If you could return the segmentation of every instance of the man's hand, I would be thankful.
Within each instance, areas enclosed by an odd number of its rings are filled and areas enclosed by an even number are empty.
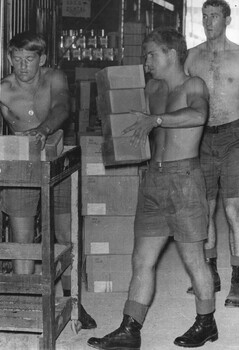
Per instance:
[[[151,130],[155,127],[159,126],[156,120],[155,116],[152,116],[143,112],[131,111],[131,113],[137,116],[137,121],[129,127],[125,128],[122,132],[123,135],[131,131],[134,131],[134,135],[133,133],[130,143],[130,144],[136,148],[138,147],[140,143],[144,146],[145,146],[147,139],[147,137]]]
[[[39,126],[39,127],[28,130],[24,132],[24,136],[25,135],[35,136],[36,138],[36,143],[40,141],[41,143],[41,150],[43,150],[45,146],[46,141],[48,136],[48,128]]]

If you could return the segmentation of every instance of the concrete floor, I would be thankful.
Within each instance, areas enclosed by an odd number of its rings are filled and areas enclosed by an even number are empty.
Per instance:
[[[180,349],[172,343],[176,337],[182,334],[193,324],[195,316],[195,308],[194,297],[186,294],[186,290],[190,283],[189,279],[183,267],[179,258],[173,242],[168,247],[159,264],[157,272],[157,290],[154,301],[151,308],[148,313],[142,332],[142,345],[141,350],[169,350]],[[93,336],[101,337],[117,328],[122,320],[122,311],[127,295],[126,293],[89,293],[83,289],[82,302],[88,313],[94,317],[97,322],[98,326],[95,330],[82,330],[76,335],[72,334],[70,322],[66,327],[60,336],[57,341],[57,350],[86,350],[91,349],[86,343],[88,338]],[[204,345],[203,349],[208,350],[239,350],[239,308],[224,308],[224,302],[229,290],[231,273],[228,243],[228,228],[222,211],[219,207],[219,213],[217,221],[219,230],[218,243],[218,268],[222,282],[222,291],[216,294],[216,304],[217,310],[215,314],[219,332],[219,340],[213,343],[209,342]],[[37,350],[37,339],[33,336],[0,333],[0,350]]]

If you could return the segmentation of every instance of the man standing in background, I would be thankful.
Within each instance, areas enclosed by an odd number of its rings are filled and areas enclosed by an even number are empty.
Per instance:
[[[209,226],[208,239],[205,245],[205,252],[206,258],[213,271],[215,291],[219,291],[221,287],[216,263],[217,255],[216,244],[217,240],[215,218],[216,207],[219,190],[221,195],[229,228],[229,236],[232,268],[231,287],[224,306],[231,307],[239,307],[239,160],[239,46],[227,39],[225,30],[231,21],[231,10],[229,4],[223,0],[206,0],[202,6],[203,25],[207,39],[205,42],[189,50],[188,58],[185,63],[185,72],[191,76],[199,76],[206,82],[210,96],[210,109],[208,123],[204,130],[200,153],[201,166],[206,180],[207,196],[209,207]],[[193,292],[193,288],[189,288],[188,292]]]

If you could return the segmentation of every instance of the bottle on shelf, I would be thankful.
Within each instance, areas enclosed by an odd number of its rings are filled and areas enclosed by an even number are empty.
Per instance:
[[[73,34],[72,52],[72,60],[81,60],[81,49],[79,45],[78,39],[79,38],[78,33],[78,32],[76,29]]]
[[[108,48],[108,37],[109,36],[105,35],[105,30],[103,29],[101,29],[100,34],[98,36],[98,47],[101,48]]]
[[[87,44],[87,48],[96,48],[97,46],[97,37],[96,37],[94,29],[91,29],[90,34],[88,37]]]
[[[70,50],[68,50],[66,51],[67,46],[66,45],[68,38],[68,34],[67,30],[63,30],[61,35],[60,42],[60,48],[59,53],[61,58],[62,56],[63,60],[65,60],[69,61],[71,59]]]

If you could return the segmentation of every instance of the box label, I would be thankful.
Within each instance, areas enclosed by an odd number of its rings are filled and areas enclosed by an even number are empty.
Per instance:
[[[111,281],[94,281],[94,291],[95,293],[99,293],[112,292],[113,290],[113,282]]]
[[[87,203],[87,215],[106,215],[106,203]]]
[[[91,254],[109,254],[109,242],[91,242],[90,246],[90,250]]]
[[[87,163],[86,166],[86,174],[89,175],[105,175],[105,168],[103,163]]]

